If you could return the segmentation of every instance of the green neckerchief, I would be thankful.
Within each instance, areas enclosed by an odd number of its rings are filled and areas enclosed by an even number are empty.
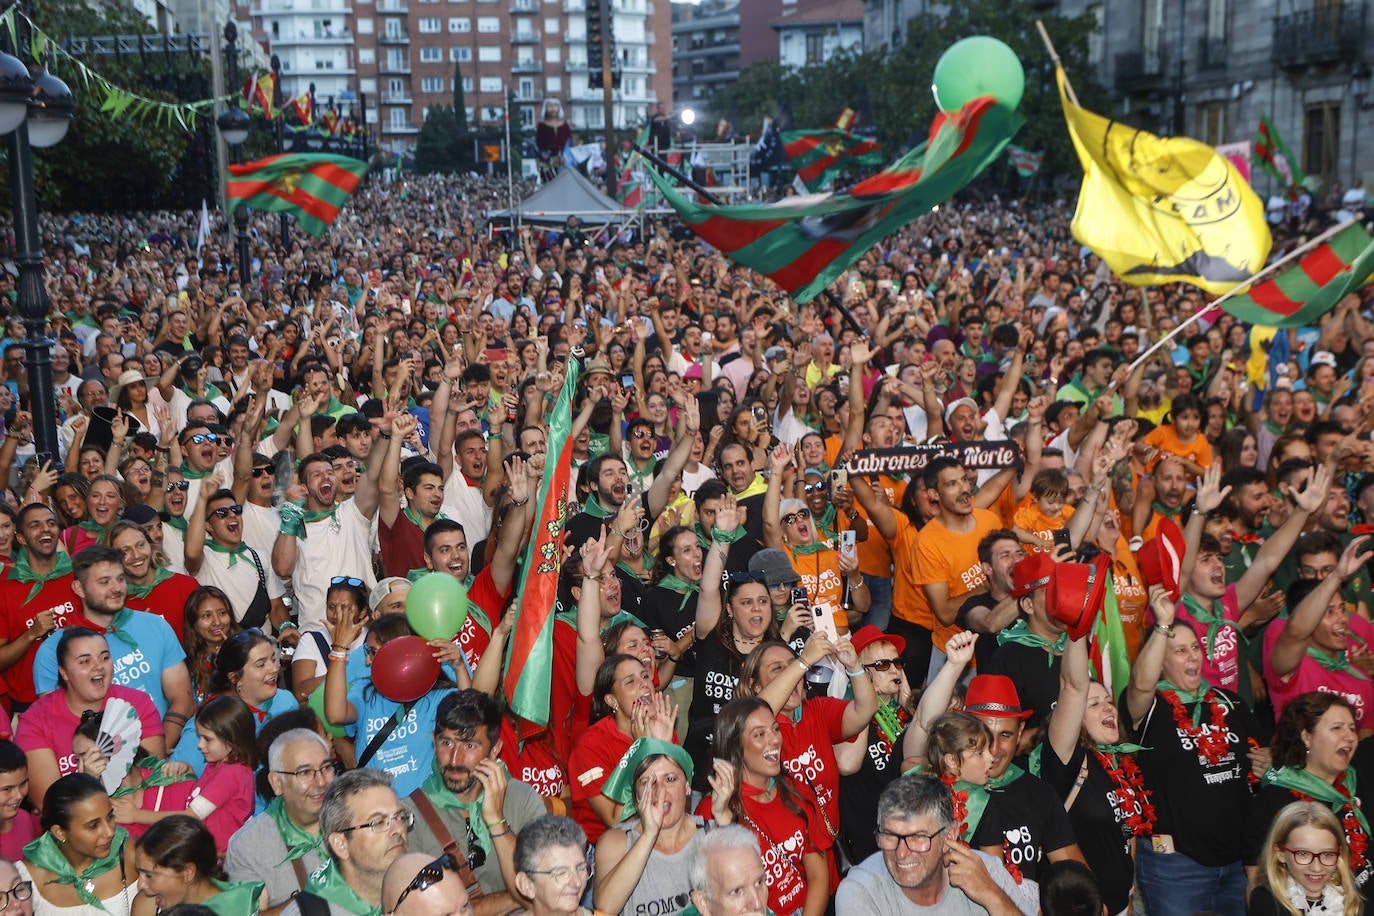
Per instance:
[[[437,572],[426,567],[420,567],[408,571],[406,577],[410,582],[415,582],[427,575]],[[463,580],[464,588],[470,588],[475,580],[475,575],[469,574]]]
[[[124,827],[116,827],[110,851],[107,855],[94,861],[79,874],[63,854],[55,836],[48,830],[23,848],[23,858],[27,863],[41,867],[56,875],[46,884],[67,884],[72,886],[83,903],[102,911],[106,911],[100,899],[94,892],[95,880],[121,863],[128,834]]]
[[[1365,835],[1371,835],[1370,827],[1362,810],[1355,802],[1356,794],[1356,774],[1353,768],[1347,768],[1342,780],[1349,795],[1343,794],[1334,785],[1304,769],[1286,766],[1267,770],[1262,779],[1265,785],[1273,785],[1303,794],[1314,800],[1328,804],[1339,819],[1341,809],[1349,805]]]
[[[124,607],[115,615],[108,628],[94,627],[98,630],[102,630],[107,635],[114,635],[129,646],[132,651],[137,652],[139,648],[138,644],[128,632],[127,627],[133,618],[134,611],[128,607]]]
[[[1152,501],[1151,508],[1157,513],[1171,519],[1177,519],[1181,514],[1184,507],[1181,506],[1175,509],[1171,510],[1156,501]]]
[[[837,510],[833,503],[828,502],[820,516],[816,518],[816,523],[818,531],[823,535],[830,537],[838,537],[837,521],[838,515]]]
[[[1190,594],[1185,593],[1182,597],[1183,604],[1194,620],[1208,627],[1205,638],[1206,650],[1206,657],[1215,662],[1215,642],[1217,634],[1223,626],[1230,627],[1240,633],[1240,628],[1235,622],[1225,619],[1223,610],[1220,600],[1213,600],[1211,608],[1204,607],[1202,603]]]
[[[71,556],[64,552],[56,552],[52,569],[46,574],[40,574],[32,568],[28,559],[28,550],[21,548],[15,551],[14,564],[9,574],[11,578],[22,583],[34,583],[24,602],[32,600],[44,586],[48,582],[72,572]]]
[[[1358,669],[1352,666],[1349,660],[1347,652],[1343,651],[1338,654],[1332,655],[1313,647],[1308,647],[1305,654],[1319,663],[1325,670],[1335,672],[1344,672],[1360,680],[1369,680],[1368,676]]]
[[[714,526],[710,533],[711,543],[719,542],[728,545],[732,545],[745,537],[747,533],[743,525],[740,525],[731,531],[726,531]]]
[[[429,775],[422,784],[421,790],[436,807],[462,810],[478,846],[488,855],[494,851],[494,845],[481,810],[484,791],[480,786],[475,800],[467,803],[447,788],[439,771],[436,759]]]
[[[147,756],[135,762],[133,767],[149,770],[149,774],[136,785],[132,786],[121,786],[111,793],[111,798],[121,798],[146,788],[166,786],[185,781],[194,780],[194,776],[190,774],[175,776],[169,775],[164,772],[164,766],[168,762],[153,756]]]
[[[990,794],[986,786],[975,785],[962,780],[957,780],[952,787],[952,791],[966,791],[968,796],[966,804],[967,814],[965,822],[967,829],[966,833],[961,831],[962,838],[967,842],[971,842],[976,833],[989,800]]]
[[[709,549],[712,543],[710,534],[703,529],[699,519],[693,521],[692,526],[692,530],[698,541],[699,546],[704,550]]]
[[[258,912],[258,905],[264,886],[264,882],[248,881],[228,882],[210,878],[212,884],[218,892],[200,903],[220,916],[255,916]]]
[[[811,543],[798,545],[788,545],[789,549],[797,556],[811,556],[830,549],[829,545],[826,541],[820,540],[816,540]]]
[[[159,567],[155,567],[152,582],[145,586],[131,582],[127,583],[127,593],[129,598],[138,599],[146,599],[157,586],[171,578],[174,574],[169,570]]]
[[[1097,744],[1096,748],[1098,752],[1108,755],[1113,758],[1114,763],[1117,755],[1122,754],[1131,754],[1152,749],[1150,748],[1129,742],[1120,742],[1115,744]]]
[[[188,480],[200,480],[210,475],[214,470],[213,468],[206,471],[200,471],[190,467],[187,463],[183,462],[179,469],[183,476]]]
[[[405,517],[409,520],[419,529],[422,534],[426,531],[427,526],[422,523],[421,517],[418,512],[407,506],[403,511]],[[446,517],[441,510],[434,518],[435,521]]]
[[[357,916],[382,916],[382,907],[368,904],[360,897],[338,872],[333,860],[327,856],[324,863],[309,876],[304,890],[324,899]]]
[[[197,394],[184,385],[180,390],[189,398],[194,401],[199,399],[208,400],[212,400],[217,397],[222,397],[223,393],[214,385],[207,382],[205,386],[205,392],[202,396]]]
[[[987,785],[988,791],[1003,791],[1010,785],[1025,775],[1025,770],[1012,762],[1002,777],[991,777]]]
[[[336,518],[337,506],[333,506],[328,509],[322,510],[306,510],[302,509],[302,522],[300,536],[302,539],[306,539],[308,535],[308,525],[315,522],[328,518]]]
[[[292,821],[285,810],[283,799],[279,796],[270,801],[265,810],[276,826],[280,837],[287,850],[286,856],[278,865],[299,859],[310,853],[321,849],[323,838],[321,834],[312,834]]]
[[[594,492],[589,494],[583,504],[582,511],[597,518],[604,519],[612,515],[611,510],[602,507]]]
[[[1171,683],[1166,679],[1161,679],[1156,686],[1157,691],[1172,691],[1184,706],[1192,709],[1192,718],[1194,727],[1198,727],[1201,723],[1201,716],[1207,694],[1214,689],[1204,678],[1200,678],[1198,689],[1194,692],[1190,692]]]
[[[1283,436],[1285,429],[1269,419],[1263,421],[1262,426],[1276,436]]]
[[[84,519],[78,523],[77,527],[93,535],[97,541],[101,540],[105,535],[109,529],[90,519]]]
[[[1052,666],[1056,656],[1063,652],[1067,644],[1068,633],[1061,633],[1053,642],[1041,636],[1030,631],[1027,622],[1023,619],[1004,629],[997,634],[997,640],[999,645],[1014,643],[1035,648],[1043,649],[1047,654],[1047,666]]]
[[[231,548],[220,544],[212,538],[206,538],[204,545],[206,549],[228,556],[228,567],[233,568],[241,556],[245,556],[250,548],[246,542],[241,541],[237,548]]]
[[[168,515],[164,518],[164,523],[184,534],[188,531],[188,523],[184,516]]]
[[[685,593],[689,595],[700,592],[701,588],[700,582],[689,582],[677,576],[673,573],[668,573],[656,585],[680,594]]]

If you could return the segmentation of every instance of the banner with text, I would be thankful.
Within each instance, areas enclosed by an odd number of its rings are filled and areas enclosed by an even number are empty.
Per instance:
[[[940,457],[953,457],[966,468],[974,470],[997,470],[1020,465],[1022,460],[1018,443],[1011,440],[930,443],[889,449],[868,449],[856,451],[845,467],[850,474],[862,476],[893,475],[919,473],[934,459]]]

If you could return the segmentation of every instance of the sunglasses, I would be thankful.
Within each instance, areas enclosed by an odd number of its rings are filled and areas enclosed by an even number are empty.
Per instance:
[[[397,898],[393,911],[398,910],[408,895],[414,891],[423,891],[442,882],[445,870],[457,871],[456,863],[452,854],[446,853],[433,861],[422,867]]]
[[[189,481],[184,480],[177,482],[169,482],[165,488],[167,494],[177,490],[185,492],[189,489]]]
[[[816,493],[827,492],[829,491],[829,485],[826,481],[813,484],[806,484],[803,488],[804,493],[808,495]]]
[[[231,514],[238,516],[243,516],[243,506],[235,504],[235,505],[223,507],[211,511],[211,514],[214,518],[222,520],[226,518]]]
[[[796,511],[782,516],[781,520],[784,525],[790,525],[795,523],[800,520],[809,520],[812,516],[810,509],[800,509]]]
[[[654,437],[654,433],[650,430],[641,428],[635,430],[632,435],[633,438],[637,440]]]
[[[216,444],[221,440],[217,433],[210,432],[198,433],[191,435],[187,441],[192,444],[197,445],[207,443]]]
[[[271,465],[267,466],[254,467],[251,471],[251,476],[255,479],[262,477],[264,475],[275,476],[275,469]]]
[[[344,585],[355,588],[363,588],[365,585],[364,581],[358,578],[346,576],[335,576],[330,581],[330,586]]]
[[[727,584],[736,585],[752,582],[760,582],[767,583],[767,578],[766,573],[759,571],[735,571],[727,573],[722,577]]]
[[[903,658],[897,658],[893,659],[883,659],[862,665],[865,669],[882,672],[887,671],[894,667],[898,670],[904,670],[905,664]]]

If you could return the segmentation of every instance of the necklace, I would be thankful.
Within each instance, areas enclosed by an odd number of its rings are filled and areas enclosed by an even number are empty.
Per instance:
[[[1094,749],[1094,753],[1116,788],[1113,793],[1124,824],[1133,836],[1141,836],[1149,834],[1156,820],[1155,808],[1147,800],[1150,792],[1143,787],[1143,777],[1132,755],[1121,753],[1119,763],[1115,760],[1118,755],[1110,754]]]
[[[1225,717],[1225,710],[1215,691],[1209,690],[1199,700],[1210,708],[1210,725],[1194,724],[1192,716],[1174,690],[1162,690],[1161,694],[1171,707],[1175,724],[1179,735],[1193,742],[1200,762],[1205,766],[1217,766],[1229,750]]]

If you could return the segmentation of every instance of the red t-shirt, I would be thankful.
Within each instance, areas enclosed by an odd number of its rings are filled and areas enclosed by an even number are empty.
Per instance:
[[[632,738],[619,731],[614,716],[607,716],[591,726],[581,736],[572,750],[568,768],[571,777],[572,817],[582,826],[588,837],[588,842],[594,844],[607,828],[589,804],[589,799],[599,795],[603,786],[633,742]]]
[[[816,697],[803,702],[801,720],[795,721],[785,712],[777,717],[782,733],[783,766],[796,782],[810,787],[830,825],[838,830],[840,816],[838,804],[839,769],[832,745],[846,740],[842,730],[842,720],[848,701],[829,697]]]
[[[401,510],[393,525],[388,525],[378,516],[378,535],[385,577],[406,577],[411,570],[425,567],[424,542],[424,532]]]
[[[30,593],[38,583],[21,582],[11,578],[12,570],[0,582],[0,627],[7,642],[19,639],[42,611],[53,610],[56,626],[60,629],[79,611],[81,604],[72,587],[74,578],[70,573],[48,581],[30,598]],[[37,698],[33,680],[33,666],[40,643],[36,640],[17,661],[3,672],[5,688],[13,701],[21,703],[33,703]],[[65,736],[69,744],[71,733]],[[47,638],[57,638],[54,633]]]
[[[126,606],[133,610],[152,613],[165,619],[176,634],[179,642],[183,637],[186,603],[192,593],[200,587],[200,582],[188,575],[174,573],[171,577],[158,584],[145,598],[135,598],[131,593],[126,599]]]
[[[803,856],[807,852],[818,851],[809,838],[807,819],[798,816],[786,807],[779,792],[767,803],[759,801],[758,790],[742,785],[745,818],[742,825],[754,832],[759,841],[769,888],[769,910],[774,913],[788,914],[800,911],[805,903],[807,889]],[[706,795],[696,812],[707,819],[712,819],[711,795]]]
[[[591,696],[579,693],[576,682],[577,631],[573,625],[556,618],[553,625],[553,660],[550,699],[550,738],[560,759],[569,760],[574,744],[588,727],[590,716]]]
[[[512,778],[530,785],[542,798],[559,798],[569,784],[566,768],[550,747],[547,731],[524,740],[523,747],[509,719],[503,717],[500,730],[502,746],[500,756]]]
[[[459,643],[470,665],[475,669],[491,640],[491,628],[500,621],[502,612],[510,596],[513,584],[509,585],[504,593],[497,590],[492,575],[490,565],[477,575],[468,590],[467,596],[470,605],[475,605],[482,613],[473,613],[471,607],[459,634]],[[480,619],[485,614],[486,622]]]
[[[195,781],[188,807],[201,797],[216,807],[203,821],[214,836],[217,850],[223,855],[230,837],[252,816],[254,800],[253,771],[243,763],[208,763],[199,779]]]
[[[78,771],[78,764],[72,750],[72,738],[80,722],[79,715],[71,711],[66,702],[65,692],[59,689],[43,695],[19,716],[14,742],[26,752],[43,749],[52,751],[58,760],[59,775],[64,776]],[[138,713],[142,727],[141,740],[164,735],[163,726],[156,707],[146,693],[115,684],[109,687],[107,699],[119,698],[129,702]]]
[[[38,817],[32,813],[21,808],[16,813],[8,832],[0,834],[0,856],[14,862],[23,858],[23,847],[43,833]]]

